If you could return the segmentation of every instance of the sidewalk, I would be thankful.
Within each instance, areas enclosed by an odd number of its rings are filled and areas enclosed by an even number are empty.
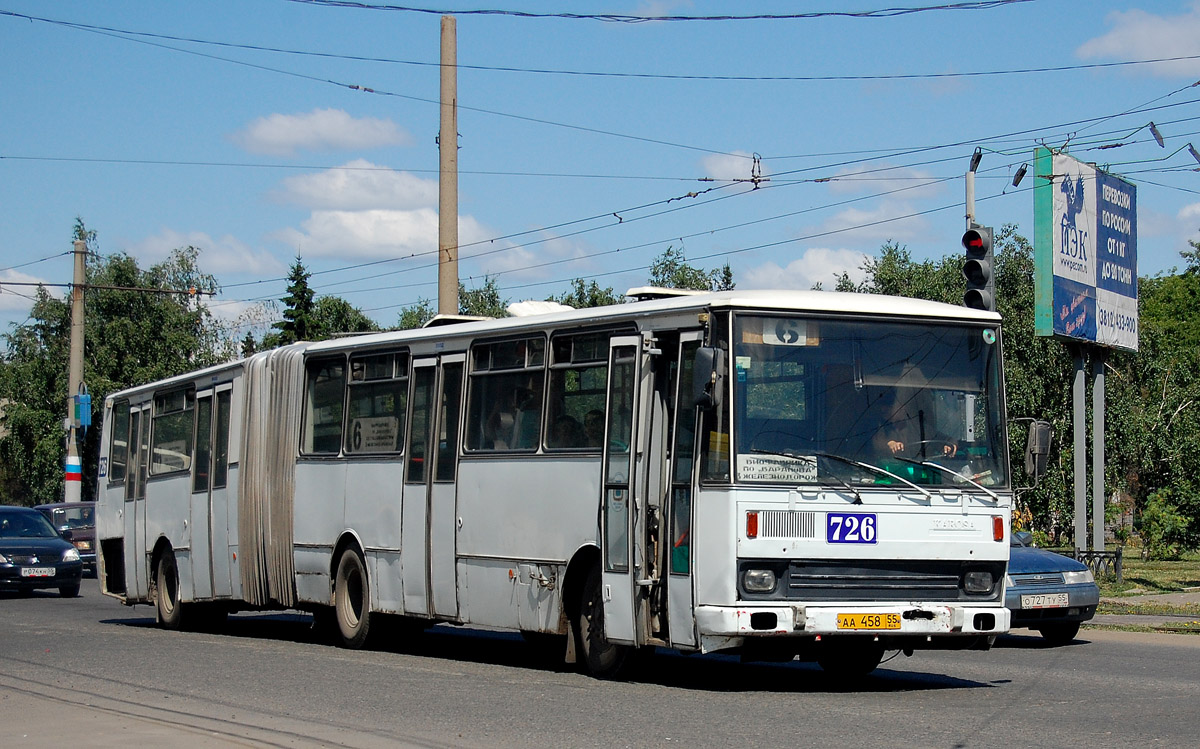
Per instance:
[[[1132,626],[1149,627],[1166,631],[1200,631],[1200,614],[1190,615],[1155,614],[1098,614],[1084,626]],[[1151,594],[1101,598],[1101,604],[1110,603],[1131,606],[1143,604],[1178,607],[1190,604],[1200,606],[1200,590],[1193,591],[1159,594]]]

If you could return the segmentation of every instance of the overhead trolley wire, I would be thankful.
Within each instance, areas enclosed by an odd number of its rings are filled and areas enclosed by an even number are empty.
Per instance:
[[[1198,60],[1200,55],[1182,55],[1168,57],[1095,63],[954,72],[817,75],[760,75],[651,73],[523,67],[458,63],[452,67],[458,70],[564,76],[679,81],[784,82],[811,82],[932,80],[1066,72]],[[53,19],[0,10],[2,15],[82,30],[101,31],[122,35],[278,54],[350,61],[439,68],[444,64],[440,62],[304,50],[247,43],[240,43],[127,29]]]
[[[529,19],[593,20],[622,23],[717,21],[807,20],[825,18],[888,18],[933,11],[983,10],[1010,5],[1026,3],[1033,0],[977,0],[921,6],[893,7],[861,11],[812,11],[795,13],[755,14],[685,15],[651,15],[563,12],[535,12],[506,9],[439,9],[410,6],[366,3],[355,0],[288,0],[294,3],[338,8],[402,12],[431,15],[480,16],[502,16]]]

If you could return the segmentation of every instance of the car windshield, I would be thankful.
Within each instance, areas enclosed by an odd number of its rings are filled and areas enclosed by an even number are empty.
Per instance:
[[[53,524],[60,528],[89,528],[94,527],[94,512],[93,507],[86,505],[75,507],[58,507],[51,510]]]
[[[1008,481],[998,338],[994,328],[948,324],[922,324],[746,315],[736,318],[732,363],[735,380],[735,451],[739,481],[797,484],[920,485],[952,484],[960,488],[1005,487]]]
[[[0,510],[0,538],[54,538],[58,535],[54,529],[40,513],[19,511],[8,511]]]

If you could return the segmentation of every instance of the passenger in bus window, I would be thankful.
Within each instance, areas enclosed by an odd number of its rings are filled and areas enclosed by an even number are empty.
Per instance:
[[[574,418],[568,414],[562,414],[554,420],[550,431],[549,446],[557,448],[572,448],[586,446],[586,436],[583,426]]]
[[[538,443],[538,437],[540,429],[540,410],[541,403],[540,392],[535,392],[532,387],[517,387],[513,394],[514,411],[513,448],[524,449],[534,448]],[[532,381],[527,384],[532,385]]]
[[[586,436],[586,445],[589,447],[602,447],[603,443],[604,423],[604,413],[599,409],[594,409],[585,414],[584,421],[584,429]]]

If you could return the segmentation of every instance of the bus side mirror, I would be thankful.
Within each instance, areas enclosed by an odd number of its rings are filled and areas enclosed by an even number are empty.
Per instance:
[[[1029,425],[1025,455],[1025,472],[1036,480],[1040,478],[1046,471],[1048,467],[1048,459],[1052,438],[1052,426],[1050,422],[1042,420],[1035,420]]]
[[[696,352],[693,373],[693,388],[694,404],[704,408],[713,408],[721,405],[724,387],[725,365],[725,350],[713,347],[699,347]]]

